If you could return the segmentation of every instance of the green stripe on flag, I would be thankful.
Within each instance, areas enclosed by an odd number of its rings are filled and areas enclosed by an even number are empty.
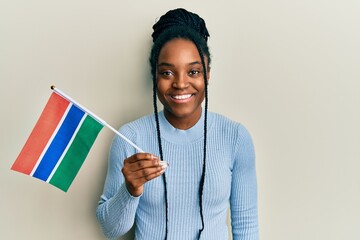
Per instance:
[[[67,152],[64,157],[54,174],[49,182],[51,184],[66,192],[70,186],[81,167],[93,144],[96,138],[101,130],[103,126],[98,122],[88,115],[85,119]]]

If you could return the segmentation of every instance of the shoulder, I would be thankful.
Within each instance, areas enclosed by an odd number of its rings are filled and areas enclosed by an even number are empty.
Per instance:
[[[150,114],[139,118],[123,125],[119,130],[122,133],[130,133],[128,134],[135,133],[144,133],[141,131],[148,130],[154,128],[154,114]]]
[[[122,125],[119,129],[119,133],[120,133],[132,142],[136,144],[143,144],[138,142],[140,141],[140,140],[145,138],[147,134],[151,134],[153,132],[152,129],[155,125],[153,119],[154,115],[147,115]],[[126,143],[120,136],[116,135],[115,135],[112,142],[112,149],[120,149],[132,151],[134,150],[133,147]]]
[[[208,124],[210,139],[208,140],[211,145],[216,146],[215,148],[219,150],[221,149],[230,154],[230,160],[238,162],[245,163],[249,161],[254,158],[254,148],[252,138],[248,130],[243,124],[233,120],[227,117],[217,113],[209,112],[208,117],[209,121]]]
[[[218,113],[210,112],[208,114],[209,121],[209,125],[210,129],[223,134],[231,136],[237,139],[250,139],[251,141],[251,137],[249,132],[245,126],[241,123],[233,120],[225,116]]]

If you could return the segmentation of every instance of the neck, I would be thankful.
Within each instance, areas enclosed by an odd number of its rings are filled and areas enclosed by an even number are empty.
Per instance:
[[[192,116],[186,117],[177,117],[171,114],[166,110],[164,108],[164,115],[168,122],[174,127],[178,129],[185,130],[189,129],[195,125],[199,120],[201,118],[202,110],[195,112]]]

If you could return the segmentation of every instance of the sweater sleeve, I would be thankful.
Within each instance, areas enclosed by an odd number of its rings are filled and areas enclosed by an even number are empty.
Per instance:
[[[133,150],[129,149],[117,135],[113,141],[110,149],[108,165],[108,169],[103,192],[96,210],[96,217],[106,237],[110,239],[114,239],[125,234],[130,230],[134,223],[135,216],[140,197],[133,197],[127,190],[122,172],[123,160],[134,153]]]
[[[239,131],[238,140],[236,145],[232,175],[232,181],[230,201],[233,240],[259,240],[258,227],[257,195],[257,185],[255,163],[255,156],[254,149],[251,137],[247,130],[244,127],[240,126]]]

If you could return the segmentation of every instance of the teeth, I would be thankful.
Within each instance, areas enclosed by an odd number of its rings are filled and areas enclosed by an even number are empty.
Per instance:
[[[172,96],[174,99],[181,100],[185,99],[190,98],[192,94],[188,94],[184,95],[176,95]]]

